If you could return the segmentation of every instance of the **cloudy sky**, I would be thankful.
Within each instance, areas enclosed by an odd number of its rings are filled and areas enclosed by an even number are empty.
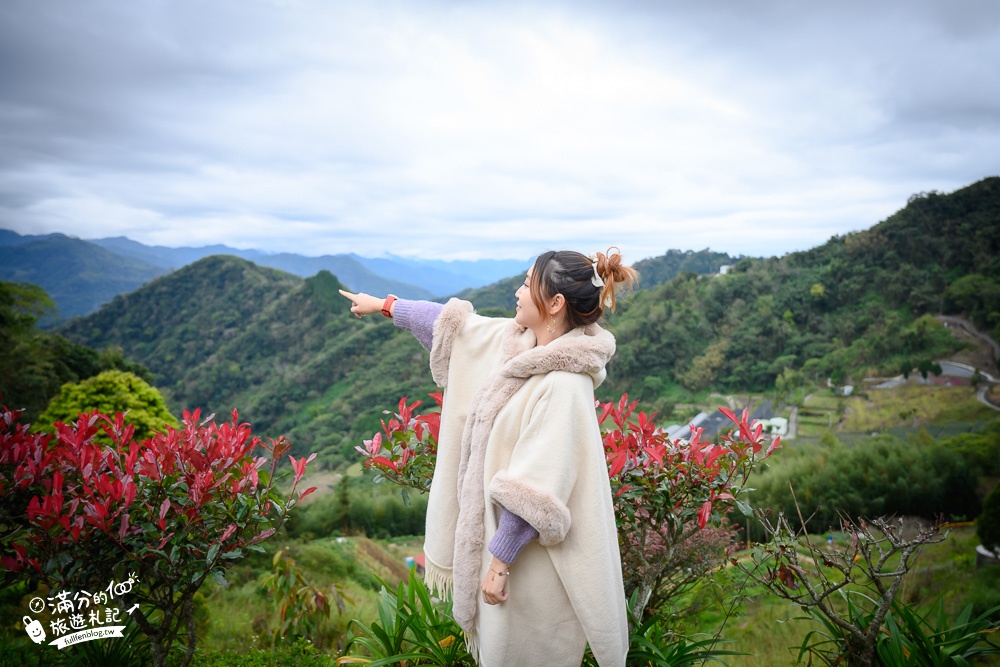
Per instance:
[[[902,207],[911,194],[932,190],[948,192],[1000,171],[1000,3],[993,0],[778,1],[488,2],[277,0],[6,0],[0,6],[0,227],[31,235],[57,231],[87,239],[123,235],[144,243],[173,246],[217,244],[312,254],[349,252],[447,258],[526,258],[551,247],[591,251],[618,244],[629,262],[674,248],[773,256],[818,245],[832,236],[869,227]]]

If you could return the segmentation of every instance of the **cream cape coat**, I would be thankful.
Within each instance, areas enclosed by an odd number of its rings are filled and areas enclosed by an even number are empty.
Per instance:
[[[605,379],[605,364],[614,352],[614,336],[595,325],[571,331],[546,346],[535,346],[534,334],[512,321],[475,316],[471,304],[453,299],[445,306],[435,324],[431,364],[434,380],[445,389],[436,466],[428,504],[425,549],[427,580],[438,592],[453,592],[453,612],[481,665],[579,665],[587,642],[602,667],[623,667],[628,646],[627,619],[616,529],[606,465],[596,415],[593,389]],[[540,538],[523,549],[508,580],[509,601],[493,606],[484,604],[479,587],[492,559],[486,547],[498,524],[501,506],[522,517],[538,530]]]

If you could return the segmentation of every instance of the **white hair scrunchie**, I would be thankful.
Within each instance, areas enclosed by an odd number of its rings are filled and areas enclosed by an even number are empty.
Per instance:
[[[592,264],[594,275],[591,281],[594,286],[599,289],[604,287],[605,283],[598,273],[598,260],[596,255],[590,255],[589,258],[591,260]]]

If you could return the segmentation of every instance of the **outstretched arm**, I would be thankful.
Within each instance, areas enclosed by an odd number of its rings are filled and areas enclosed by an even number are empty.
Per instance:
[[[414,301],[403,299],[397,299],[390,302],[388,309],[396,327],[408,330],[413,334],[425,349],[431,350],[433,345],[433,334],[434,324],[441,312],[443,305],[439,303],[427,301]],[[358,318],[366,314],[381,313],[386,304],[386,300],[361,293],[356,294],[340,289],[341,294],[352,302],[351,310]]]

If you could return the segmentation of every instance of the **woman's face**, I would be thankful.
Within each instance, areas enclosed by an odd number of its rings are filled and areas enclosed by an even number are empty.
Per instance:
[[[518,324],[533,330],[545,324],[545,317],[538,309],[531,297],[530,282],[532,278],[532,268],[529,268],[525,280],[515,293],[517,300],[515,320]]]

